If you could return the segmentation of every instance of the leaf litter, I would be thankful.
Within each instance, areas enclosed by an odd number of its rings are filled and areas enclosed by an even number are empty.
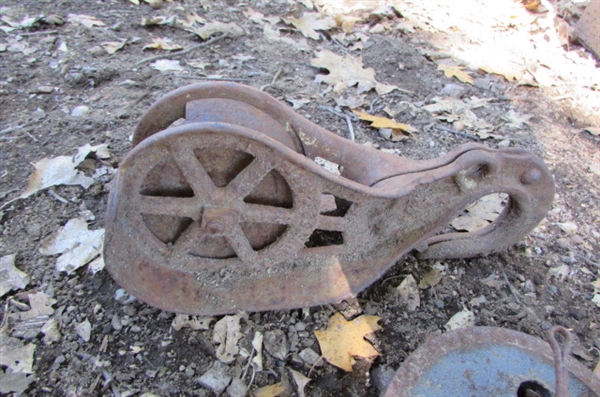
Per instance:
[[[7,293],[12,290],[23,289],[28,285],[30,279],[28,275],[16,267],[15,264],[16,255],[14,254],[0,257],[0,297],[4,296]]]

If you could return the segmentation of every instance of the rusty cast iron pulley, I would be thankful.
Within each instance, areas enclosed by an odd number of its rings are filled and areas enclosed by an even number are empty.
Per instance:
[[[516,149],[493,150],[478,144],[466,144],[435,160],[413,161],[350,142],[318,126],[261,91],[234,83],[211,83],[186,86],[164,96],[144,114],[135,131],[132,150],[121,163],[111,191],[106,222],[105,257],[107,269],[119,284],[143,301],[166,310],[197,315],[225,314],[240,310],[257,311],[305,307],[337,301],[357,293],[377,279],[402,256],[416,247],[421,258],[456,258],[483,255],[503,250],[519,241],[539,223],[551,206],[554,190],[553,178],[542,161],[527,151]],[[506,193],[510,199],[501,215],[485,229],[474,233],[455,233],[435,235],[468,205],[491,193]],[[319,156],[341,166],[341,175],[333,174],[312,161]]]

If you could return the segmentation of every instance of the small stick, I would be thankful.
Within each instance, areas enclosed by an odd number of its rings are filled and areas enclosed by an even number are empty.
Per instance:
[[[338,112],[332,108],[330,107],[320,105],[319,108],[327,111],[345,120],[346,118],[346,116],[348,116],[353,120],[358,120],[358,117],[352,114],[353,115],[348,115]]]
[[[48,191],[49,195],[50,195],[56,199],[64,204],[68,204],[69,202],[69,201],[56,193],[53,189],[49,189]]]
[[[229,36],[225,34],[225,35],[218,36],[211,39],[202,43],[195,45],[186,49],[182,51],[159,55],[144,59],[140,61],[135,64],[136,67],[156,60],[173,58],[181,56],[189,53],[199,48],[205,47],[210,45],[224,38]]]
[[[274,83],[275,83],[279,76],[282,71],[280,68],[275,74],[271,82],[270,83],[265,85],[260,88],[261,91],[263,91],[267,88],[269,87],[273,87]]]
[[[352,123],[349,115],[345,113],[345,117],[347,124],[349,132],[349,138],[353,143],[355,140],[355,135]]]
[[[516,291],[508,279],[503,269],[502,271],[503,277],[507,284],[512,294],[519,305],[523,305],[522,304],[518,296],[517,295]]]
[[[52,30],[48,31],[42,31],[23,33],[19,34],[19,36],[30,36],[48,34],[57,34],[58,32],[58,30]]]
[[[481,139],[480,138],[474,135],[466,133],[447,127],[439,125],[435,127],[441,130],[452,133],[456,135],[468,138],[474,140],[478,141]]]

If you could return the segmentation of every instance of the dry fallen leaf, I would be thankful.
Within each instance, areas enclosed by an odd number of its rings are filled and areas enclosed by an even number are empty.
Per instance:
[[[283,18],[283,20],[286,24],[290,24],[297,28],[304,36],[319,41],[320,37],[316,30],[329,30],[337,25],[335,20],[329,16],[325,16],[320,13],[306,13],[300,18],[291,17],[289,18]]]
[[[103,245],[104,229],[88,230],[87,222],[81,218],[75,218],[68,221],[67,224],[48,239],[43,242],[39,250],[42,255],[51,255],[62,254],[58,257],[55,268],[59,271],[65,271],[70,274],[77,269],[89,263],[101,255]]]
[[[264,35],[268,41],[273,42],[281,42],[289,45],[301,51],[310,52],[311,50],[306,39],[301,39],[300,41],[296,41],[290,37],[282,37],[277,29],[273,28],[273,25],[269,23],[265,23],[263,27],[263,31]]]
[[[79,14],[68,14],[68,22],[79,24],[89,28],[106,26],[103,22],[97,19],[96,17],[87,15]]]
[[[363,315],[351,321],[347,321],[340,313],[335,313],[329,320],[328,328],[326,330],[314,331],[320,346],[323,357],[332,364],[351,373],[354,361],[353,357],[359,357],[367,359],[373,358],[379,355],[372,345],[364,339],[365,336],[381,329],[377,323],[381,317]]]
[[[353,110],[354,115],[355,114],[362,120],[371,122],[370,126],[376,128],[383,128],[392,129],[392,131],[400,131],[412,134],[418,131],[413,127],[407,124],[398,123],[388,118],[384,117],[370,115],[366,113],[359,111]],[[400,140],[398,139],[393,139],[393,136],[391,140]]]
[[[26,287],[29,282],[29,276],[17,268],[15,265],[16,254],[0,257],[0,297],[4,296],[8,291],[15,289],[22,289]]]
[[[22,372],[15,372],[7,368],[6,372],[0,370],[0,393],[5,393],[7,394],[13,392],[17,394],[15,395],[20,395],[26,391],[30,384],[36,380],[36,377],[33,375],[28,375]]]
[[[450,78],[455,77],[461,81],[469,84],[474,85],[474,81],[472,77],[464,71],[462,67],[449,65],[440,63],[437,69],[443,71],[446,77]]]
[[[305,393],[304,390],[306,386],[310,381],[311,379],[303,375],[303,374],[292,369],[289,369],[290,373],[291,373],[295,383],[297,387],[298,397],[305,397]]]
[[[380,96],[399,88],[392,85],[387,85],[380,83],[375,80],[375,70],[372,68],[363,69],[362,59],[349,56],[343,57],[327,50],[316,53],[316,58],[311,59],[311,65],[315,67],[329,70],[329,74],[320,74],[316,76],[315,81],[316,83],[324,82],[333,86],[334,92],[342,92],[353,86],[357,86],[357,93],[360,94],[374,88]]]
[[[210,328],[210,324],[214,319],[214,317],[205,317],[191,316],[183,314],[176,314],[176,315],[172,322],[172,328],[177,331],[181,330],[183,328],[188,327],[194,330],[207,330]]]
[[[20,198],[25,198],[49,187],[60,185],[79,185],[86,189],[90,187],[94,182],[93,178],[88,177],[76,170],[78,164],[74,162],[71,156],[60,156],[53,158],[45,158],[33,164],[35,168],[34,173],[30,176],[26,190],[20,196]]]
[[[166,38],[154,38],[151,43],[144,46],[142,50],[150,49],[154,49],[167,51],[171,51],[180,50],[184,48],[177,44],[173,43],[170,39]]]
[[[396,289],[396,290],[399,295],[400,300],[406,307],[408,312],[414,312],[420,305],[420,299],[419,292],[415,278],[411,275],[408,275],[401,283]]]
[[[151,64],[150,65],[153,69],[161,71],[182,71],[185,69],[180,65],[178,60],[173,60],[161,59],[163,60],[158,60]]]
[[[466,208],[467,213],[458,217],[454,218],[450,224],[455,230],[463,230],[468,232],[472,232],[483,229],[496,219],[499,214],[504,210],[507,197],[505,194],[500,194],[496,193],[482,197],[470,206]]]
[[[176,20],[183,26],[187,28],[192,28],[196,25],[202,25],[206,23],[207,22],[204,18],[200,16],[195,12],[186,15],[186,19],[184,20],[180,19]]]
[[[44,293],[40,292],[36,292],[28,295],[30,310],[19,313],[19,320],[24,321],[44,316],[51,316],[54,312],[54,308],[51,307],[56,303],[56,300],[52,298],[48,295]]]
[[[191,32],[196,34],[205,40],[214,34],[220,33],[234,37],[241,36],[245,34],[244,30],[236,24],[232,22],[226,23],[216,21],[214,22],[210,22],[201,27],[193,27],[187,30]]]
[[[600,128],[596,127],[587,127],[583,129],[592,135],[595,136],[600,136]]]
[[[33,373],[33,363],[34,359],[33,355],[36,348],[36,344],[30,343],[24,346],[13,348],[9,347],[4,349],[0,345],[0,365],[7,367],[14,372],[20,372],[28,374]]]
[[[262,387],[258,389],[252,391],[252,395],[255,397],[277,397],[285,395],[290,395],[288,394],[292,392],[290,386],[288,382],[282,382]]]
[[[213,336],[213,342],[219,345],[216,350],[216,357],[222,362],[226,364],[233,362],[239,352],[239,348],[237,344],[242,335],[240,331],[240,315],[232,315],[230,316],[225,316],[214,325]]]
[[[173,24],[175,20],[174,16],[169,17],[161,16],[153,16],[151,17],[143,17],[140,24],[143,26],[162,25],[169,25]]]
[[[124,47],[126,43],[126,40],[118,42],[105,42],[101,43],[101,45],[107,53],[112,55],[113,54]]]

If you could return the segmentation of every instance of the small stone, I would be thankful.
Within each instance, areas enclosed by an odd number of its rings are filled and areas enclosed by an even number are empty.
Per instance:
[[[118,315],[114,315],[112,318],[111,323],[112,328],[116,331],[118,332],[119,331],[123,328],[120,317]]]
[[[80,105],[82,106],[78,106],[72,109],[71,114],[72,117],[81,117],[87,115],[90,111],[89,107],[88,107],[84,105]]]
[[[133,325],[130,329],[130,331],[134,333],[138,333],[142,331],[141,327],[140,327],[137,325]]]
[[[146,369],[145,374],[147,377],[152,379],[155,378],[158,372],[158,370],[147,370]]]
[[[565,238],[560,238],[556,240],[556,244],[561,248],[564,249],[568,249],[570,246],[569,240]]]
[[[103,47],[99,46],[94,46],[87,50],[91,55],[96,56],[102,56],[106,54],[106,52]]]
[[[582,236],[575,234],[570,237],[571,242],[576,245],[579,245],[584,243],[585,242]]]
[[[504,140],[503,140],[498,143],[498,147],[502,148],[506,148],[510,146],[511,142],[510,140],[506,139]]]
[[[282,330],[277,329],[275,330],[265,332],[263,341],[265,349],[274,357],[281,360],[285,360],[289,350],[287,338],[285,334]]]
[[[126,291],[124,289],[120,288],[115,291],[114,299],[118,302],[124,305],[134,302],[136,298],[134,297]]]
[[[232,377],[228,373],[229,367],[225,364],[219,361],[215,361],[211,369],[198,378],[197,381],[200,385],[209,389],[215,394],[220,395],[227,387],[231,383]]]
[[[299,322],[295,324],[294,327],[296,330],[297,331],[304,331],[306,328],[306,324],[302,322]]]
[[[441,92],[442,95],[451,96],[456,98],[460,98],[465,92],[467,90],[463,87],[457,84],[451,83],[445,85]]]
[[[585,313],[579,308],[572,308],[570,309],[569,310],[569,315],[579,321],[585,318]]]
[[[385,139],[388,140],[390,140],[392,136],[392,129],[384,128],[380,128],[379,131],[380,136]]]
[[[51,367],[51,370],[57,370],[60,366],[60,365],[66,361],[66,357],[63,355],[59,355],[61,356],[56,357]]]
[[[315,351],[310,348],[306,348],[299,353],[300,358],[310,365],[321,366],[323,365],[321,358]]]
[[[231,382],[230,386],[227,389],[227,396],[230,397],[245,397],[247,394],[247,388],[246,384],[242,380],[238,378],[234,378]]]
[[[185,372],[184,371],[186,377],[190,378],[194,376],[195,372],[193,368],[191,366],[187,366],[189,367],[186,367]]]
[[[77,333],[85,342],[89,342],[91,337],[91,326],[90,322],[86,319],[86,320],[80,323],[76,323],[76,324],[75,328]]]
[[[163,5],[163,0],[144,0],[154,9],[160,9]]]
[[[41,94],[51,94],[54,90],[55,89],[51,86],[39,86],[34,92],[34,93]]]

